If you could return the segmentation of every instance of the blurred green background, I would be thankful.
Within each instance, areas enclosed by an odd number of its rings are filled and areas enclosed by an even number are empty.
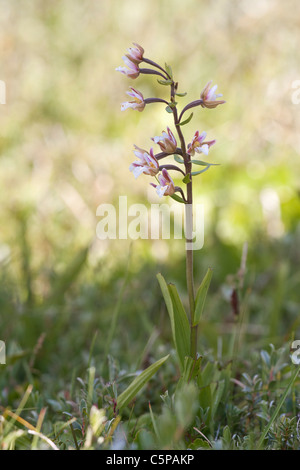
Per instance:
[[[170,63],[180,90],[188,95],[180,99],[179,107],[197,98],[208,80],[215,82],[227,103],[214,110],[196,109],[192,121],[183,128],[188,143],[196,130],[207,131],[209,139],[218,140],[210,152],[210,161],[221,163],[195,180],[195,201],[205,206],[205,241],[203,249],[195,253],[195,275],[197,286],[209,265],[214,268],[214,276],[198,347],[216,348],[219,334],[225,338],[234,320],[230,303],[231,289],[236,286],[244,243],[248,245],[247,268],[243,294],[247,319],[248,348],[271,341],[281,347],[296,332],[299,324],[300,192],[300,104],[293,104],[293,82],[300,79],[299,50],[300,14],[297,0],[286,3],[276,0],[206,0],[164,0],[32,1],[2,0],[0,7],[1,80],[5,81],[7,89],[6,104],[0,108],[0,226],[0,256],[1,270],[0,299],[0,338],[6,341],[8,356],[30,358],[29,367],[18,364],[20,377],[40,372],[51,377],[68,376],[73,365],[86,368],[95,331],[94,355],[98,365],[107,352],[127,363],[143,354],[144,363],[150,353],[160,357],[166,341],[171,341],[168,321],[155,276],[160,270],[168,280],[176,282],[185,298],[185,261],[184,244],[178,241],[124,240],[101,241],[96,238],[97,208],[102,203],[117,203],[120,195],[127,195],[130,203],[159,202],[146,176],[135,181],[128,168],[133,159],[133,144],[150,149],[151,139],[173,122],[162,105],[149,105],[142,114],[129,110],[121,114],[120,103],[126,101],[128,86],[134,86],[147,97],[165,97],[167,90],[159,85],[154,77],[144,76],[132,81],[116,71],[127,48],[135,41],[144,47],[146,56],[161,64]]]

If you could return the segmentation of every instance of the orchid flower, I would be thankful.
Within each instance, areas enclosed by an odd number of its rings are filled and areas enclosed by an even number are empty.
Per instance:
[[[163,131],[162,136],[158,136],[151,139],[155,142],[155,143],[159,145],[162,151],[163,152],[171,154],[175,152],[177,147],[177,142],[172,132],[168,126],[167,128],[167,132]]]
[[[217,100],[217,98],[224,96],[221,94],[216,94],[215,92],[217,88],[217,84],[212,87],[211,88],[212,81],[211,79],[206,85],[202,91],[200,97],[202,100],[201,106],[204,108],[208,108],[210,109],[214,108],[219,105],[225,103],[225,101],[221,100]]]
[[[136,63],[135,63],[126,56],[123,56],[122,58],[127,66],[128,67],[117,67],[116,70],[119,71],[130,78],[134,79],[138,77],[140,73],[139,67],[138,67]]]
[[[175,190],[175,186],[173,181],[169,174],[165,168],[162,169],[162,174],[159,174],[158,177],[159,185],[156,185],[152,183],[150,183],[152,186],[156,188],[156,191],[159,197],[165,196],[169,195],[170,196],[174,194]]]
[[[125,102],[121,104],[121,110],[123,111],[129,108],[131,108],[140,112],[144,110],[145,106],[144,98],[143,97],[142,93],[138,91],[131,87],[129,88],[133,91],[127,91],[126,93],[130,96],[134,98],[134,100],[132,101]]]
[[[132,47],[128,49],[128,54],[125,55],[128,57],[129,61],[130,60],[136,64],[138,64],[143,61],[143,58],[144,50],[141,46],[136,43],[133,43],[135,47]]]
[[[142,149],[135,145],[135,149],[134,154],[141,160],[136,160],[130,165],[129,170],[133,172],[134,177],[137,178],[143,173],[148,175],[155,176],[159,171],[159,164],[155,157],[153,152],[153,148],[151,148],[149,153],[145,150]]]
[[[191,143],[188,144],[187,153],[192,156],[196,153],[195,152],[199,153],[203,153],[206,155],[208,155],[209,148],[214,144],[215,144],[216,140],[208,141],[203,141],[206,137],[207,133],[205,131],[200,134],[199,135],[199,131],[196,131]]]

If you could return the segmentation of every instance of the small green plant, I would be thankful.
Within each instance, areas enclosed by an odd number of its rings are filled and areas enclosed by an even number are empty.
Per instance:
[[[172,68],[167,64],[162,66],[144,56],[144,49],[139,45],[134,43],[134,47],[130,48],[123,59],[127,67],[120,67],[116,69],[131,79],[135,79],[141,74],[160,76],[157,83],[170,89],[169,99],[164,99],[155,97],[145,98],[141,92],[131,87],[128,93],[132,100],[122,104],[121,109],[125,110],[129,108],[142,112],[149,104],[156,103],[165,105],[166,112],[173,115],[174,126],[177,134],[177,139],[169,126],[161,135],[152,138],[153,142],[159,146],[160,152],[155,154],[153,147],[148,151],[136,146],[134,152],[138,159],[131,164],[130,169],[136,178],[143,174],[156,179],[157,183],[150,183],[156,190],[159,197],[170,197],[185,205],[186,270],[186,281],[189,304],[189,309],[187,313],[175,285],[166,282],[163,276],[159,273],[157,277],[165,302],[170,319],[173,340],[177,353],[179,366],[182,374],[181,381],[188,383],[192,375],[196,376],[200,365],[198,350],[198,329],[202,314],[207,293],[212,276],[212,268],[208,270],[195,294],[193,263],[193,178],[210,169],[213,163],[194,158],[196,154],[208,156],[210,148],[215,144],[215,140],[206,141],[206,132],[196,131],[190,143],[186,143],[183,131],[183,127],[193,119],[193,112],[185,119],[186,112],[196,107],[212,109],[226,102],[219,99],[222,95],[216,93],[217,84],[213,87],[211,81],[204,87],[199,98],[184,106],[182,110],[178,110],[178,100],[187,94],[178,91],[179,86],[173,76]],[[174,172],[181,175],[181,186],[176,186],[169,172]],[[163,163],[171,155],[174,159],[174,163]],[[122,395],[120,404],[124,404]],[[146,64],[146,69],[140,66]]]

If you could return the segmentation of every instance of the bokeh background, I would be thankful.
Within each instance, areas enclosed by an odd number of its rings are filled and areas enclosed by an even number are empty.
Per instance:
[[[299,50],[300,15],[298,1],[260,0],[150,0],[31,1],[1,0],[0,9],[1,80],[6,82],[6,104],[0,106],[0,277],[0,338],[6,342],[8,357],[18,370],[12,381],[38,374],[51,384],[53,377],[67,377],[74,365],[80,369],[88,364],[92,344],[96,363],[100,364],[108,352],[121,363],[154,355],[158,357],[171,339],[169,324],[155,275],[160,270],[168,280],[176,282],[185,301],[185,256],[183,244],[177,241],[125,240],[100,241],[96,238],[97,208],[102,203],[118,203],[119,195],[127,195],[129,203],[159,202],[146,176],[135,181],[128,168],[133,159],[133,144],[150,149],[151,139],[173,122],[161,105],[149,105],[143,113],[120,110],[120,103],[126,101],[128,86],[135,86],[147,97],[165,97],[166,89],[158,84],[155,77],[143,76],[133,81],[115,71],[128,47],[135,41],[144,47],[146,56],[162,64],[169,63],[185,97],[180,99],[179,107],[197,98],[208,80],[215,82],[227,103],[213,110],[196,109],[192,121],[183,128],[188,142],[196,130],[206,130],[209,138],[218,140],[210,152],[210,160],[221,164],[195,179],[195,201],[205,206],[205,245],[195,256],[195,275],[197,286],[210,265],[215,271],[199,340],[202,349],[217,348],[220,335],[226,347],[226,337],[235,321],[230,300],[232,290],[238,283],[243,247],[248,246],[246,270],[241,299],[248,341],[243,346],[245,353],[255,345],[273,343],[280,347],[296,333],[299,324],[300,154],[300,104],[295,103],[295,81],[300,79]]]

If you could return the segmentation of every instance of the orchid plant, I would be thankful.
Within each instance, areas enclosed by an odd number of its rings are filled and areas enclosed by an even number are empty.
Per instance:
[[[193,226],[193,178],[208,170],[214,164],[194,158],[196,153],[208,156],[211,147],[215,144],[216,140],[206,140],[206,131],[201,132],[197,130],[188,144],[183,133],[183,127],[193,119],[193,112],[186,118],[186,112],[197,107],[212,109],[226,102],[220,99],[222,95],[216,93],[217,85],[212,86],[212,81],[208,82],[203,89],[200,98],[188,103],[179,113],[177,99],[187,94],[178,92],[178,83],[174,80],[171,67],[167,64],[163,67],[144,56],[144,50],[139,44],[133,43],[133,47],[129,48],[123,58],[126,67],[117,67],[117,71],[132,79],[136,79],[142,74],[155,75],[159,77],[157,81],[161,85],[170,87],[169,100],[155,97],[145,98],[141,92],[132,87],[127,93],[132,99],[121,104],[121,110],[133,109],[142,112],[148,104],[159,103],[164,105],[167,112],[173,115],[174,127],[176,131],[176,137],[169,126],[160,136],[152,137],[153,143],[159,147],[159,152],[155,154],[153,146],[149,151],[134,145],[134,153],[137,158],[130,166],[130,170],[136,179],[142,175],[156,179],[156,183],[150,183],[156,190],[159,197],[170,197],[181,203],[185,204],[186,268],[186,278],[190,312],[186,313],[175,286],[171,284],[167,284],[161,274],[157,275],[171,321],[172,333],[183,378],[189,376],[188,369],[196,371],[195,364],[200,362],[197,350],[197,331],[212,273],[209,268],[195,295],[193,268],[193,246],[192,242]],[[182,186],[176,186],[170,174],[173,172],[180,174]],[[174,163],[164,164],[164,159],[173,155]],[[195,166],[200,166],[200,170],[195,170]],[[147,67],[140,66],[147,63]]]

